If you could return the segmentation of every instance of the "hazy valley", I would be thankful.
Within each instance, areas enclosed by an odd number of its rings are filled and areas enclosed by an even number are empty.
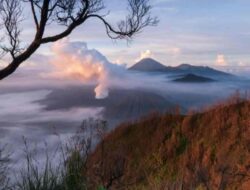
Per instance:
[[[0,190],[250,190],[250,53],[250,14],[249,10],[250,2],[243,0],[198,1],[194,0],[183,1],[175,0],[34,0],[0,0]]]

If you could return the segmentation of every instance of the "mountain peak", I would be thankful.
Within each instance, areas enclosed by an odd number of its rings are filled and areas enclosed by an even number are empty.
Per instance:
[[[182,69],[187,69],[193,67],[192,65],[185,63],[182,64],[178,66],[177,67],[177,68]]]
[[[144,58],[139,61],[139,62],[144,61],[151,61],[158,62],[152,58],[148,57],[149,58]]]
[[[166,70],[166,66],[165,66],[159,62],[151,58],[147,58],[143,59],[138,62],[131,67],[130,66],[129,70],[146,71],[152,71],[150,72],[155,71],[153,72],[158,71],[164,71]]]

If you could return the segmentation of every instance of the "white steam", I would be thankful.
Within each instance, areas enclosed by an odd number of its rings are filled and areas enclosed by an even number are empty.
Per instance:
[[[51,63],[55,66],[56,70],[50,74],[50,76],[62,79],[68,79],[79,80],[85,82],[93,82],[93,81],[98,83],[95,89],[96,98],[101,99],[106,98],[109,94],[109,86],[110,78],[113,72],[117,70],[123,70],[119,66],[111,63],[100,53],[94,49],[88,49],[87,44],[83,42],[69,42],[67,38],[54,44],[51,49],[54,54]]]

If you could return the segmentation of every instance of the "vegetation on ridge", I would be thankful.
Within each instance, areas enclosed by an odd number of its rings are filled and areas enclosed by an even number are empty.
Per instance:
[[[238,97],[229,103],[216,106],[202,113],[193,113],[185,116],[178,114],[178,110],[173,114],[152,114],[132,123],[123,124],[106,135],[102,129],[106,126],[105,122],[88,121],[82,125],[91,127],[83,129],[90,135],[87,139],[85,135],[77,135],[72,144],[65,149],[63,163],[56,168],[52,167],[52,161],[48,158],[43,171],[39,169],[28,154],[27,161],[27,169],[23,171],[22,175],[17,184],[11,186],[9,189],[28,190],[65,190],[72,189],[76,190],[95,189],[101,190],[108,189],[150,189],[160,190],[163,189],[200,189],[237,189],[242,190],[250,188],[250,119],[249,115],[250,111],[250,102],[241,100]],[[99,144],[93,151],[93,146],[98,138]]]
[[[113,184],[109,189],[197,189],[250,189],[250,143],[249,139],[250,131],[250,103],[236,100],[233,104],[221,105],[202,113],[198,113],[185,116],[170,114],[163,115],[153,114],[139,121],[129,124],[125,124],[117,128],[104,139],[104,145],[99,145],[93,154],[91,158],[89,174],[93,184]],[[92,175],[100,170],[104,173],[103,178],[101,179]],[[105,160],[105,168],[99,160]]]

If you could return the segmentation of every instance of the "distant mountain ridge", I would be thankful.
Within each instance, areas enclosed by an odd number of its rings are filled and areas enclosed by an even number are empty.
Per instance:
[[[189,83],[202,83],[211,82],[215,82],[215,80],[207,77],[203,77],[198,75],[190,74],[186,74],[188,75],[185,75],[179,78],[173,80],[174,82]]]
[[[196,66],[188,64],[182,64],[178,66],[175,67],[171,66],[166,66],[159,62],[151,58],[145,58],[147,59],[143,59],[135,64],[128,69],[132,71],[147,72],[157,72],[169,74],[192,74],[206,76],[213,76],[228,77],[232,77],[233,75],[228,73],[211,68],[207,66]]]

